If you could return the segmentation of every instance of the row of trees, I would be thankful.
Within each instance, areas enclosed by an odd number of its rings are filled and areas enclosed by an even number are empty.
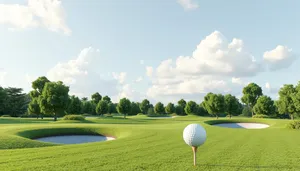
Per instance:
[[[205,96],[203,101],[199,104],[193,101],[186,102],[183,98],[176,103],[178,104],[169,103],[165,106],[162,102],[152,105],[146,98],[141,102],[132,102],[126,98],[120,99],[119,103],[113,103],[110,97],[106,96],[102,96],[97,92],[91,95],[90,100],[86,97],[79,99],[78,97],[69,95],[69,87],[65,85],[60,81],[56,82],[52,82],[43,76],[32,82],[32,86],[33,90],[28,93],[22,93],[23,89],[10,87],[6,88],[0,87],[0,115],[7,114],[14,116],[18,116],[27,110],[28,114],[42,117],[45,115],[53,115],[55,121],[58,116],[62,116],[66,114],[85,114],[102,115],[108,113],[118,113],[126,115],[134,115],[141,113],[151,115],[155,114],[159,115],[175,113],[179,115],[198,115],[202,116],[211,115],[218,118],[221,115],[228,115],[229,117],[243,113],[247,113],[251,112],[251,115],[260,114],[267,115],[282,114],[289,115],[292,120],[300,111],[300,82],[296,86],[289,84],[283,86],[279,91],[279,100],[273,101],[269,96],[263,95],[262,88],[255,83],[251,83],[243,88],[243,95],[240,100],[234,96],[230,94],[223,95],[210,92]]]

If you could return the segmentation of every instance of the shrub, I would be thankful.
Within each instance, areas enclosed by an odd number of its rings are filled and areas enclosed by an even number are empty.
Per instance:
[[[270,116],[261,114],[256,114],[252,117],[255,118],[270,118]]]
[[[290,122],[287,126],[288,128],[293,129],[299,129],[300,131],[300,121],[292,121],[294,122]]]
[[[85,117],[81,115],[65,115],[63,118],[63,120],[85,120]]]
[[[146,114],[140,113],[136,114],[139,116],[145,115]]]
[[[3,115],[0,117],[12,117],[9,115]]]

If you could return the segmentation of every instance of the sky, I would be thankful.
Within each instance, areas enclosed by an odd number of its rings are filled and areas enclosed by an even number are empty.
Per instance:
[[[98,92],[102,95],[109,95],[115,103],[123,96],[133,101],[141,101],[146,98],[152,102],[175,103],[182,98],[200,103],[208,92],[220,93],[225,94],[230,93],[240,98],[242,94],[242,88],[251,82],[255,82],[262,87],[264,94],[270,96],[275,100],[278,96],[278,91],[283,84],[297,84],[300,79],[299,72],[300,30],[299,15],[300,1],[296,0],[283,1],[275,0],[254,0],[250,1],[228,0],[151,0],[145,1],[130,0],[0,0],[0,87],[21,87],[26,92],[31,91],[31,82],[41,76],[45,76],[52,81],[62,81],[71,88],[69,93],[81,97],[90,97],[93,93]]]

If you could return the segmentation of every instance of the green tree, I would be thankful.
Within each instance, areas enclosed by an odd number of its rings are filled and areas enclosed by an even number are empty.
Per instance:
[[[7,93],[5,89],[0,86],[0,115],[6,114],[3,112],[5,112],[5,108],[7,99]]]
[[[93,105],[91,101],[83,101],[82,104],[82,113],[91,114],[93,114]]]
[[[80,100],[83,102],[89,101],[88,100],[88,98],[86,97],[84,97]]]
[[[263,95],[258,98],[257,102],[253,108],[253,109],[256,114],[271,115],[275,114],[275,109],[274,102],[270,97]]]
[[[189,101],[186,105],[184,109],[186,114],[191,115],[195,115],[196,114],[198,110],[198,106],[196,102],[192,101]]]
[[[140,103],[140,107],[139,105],[141,111],[143,114],[147,114],[148,109],[150,108],[150,104],[149,100],[145,99]]]
[[[35,81],[32,82],[32,88],[38,92],[40,94],[42,94],[43,90],[43,87],[44,89],[46,83],[49,82],[51,82],[44,76],[40,76],[42,77],[38,77]]]
[[[242,110],[242,115],[247,117],[251,117],[252,116],[252,112],[250,107],[248,106],[244,106]]]
[[[41,111],[41,112],[46,113],[53,114],[54,116],[54,120],[55,122],[57,120],[57,116],[64,113],[68,106],[69,102],[69,94],[68,96],[69,91],[69,87],[64,85],[61,81],[57,81],[59,82],[48,82],[46,83],[42,93],[39,98],[39,104]]]
[[[201,104],[198,105],[197,115],[201,116],[205,116],[210,115],[208,113],[203,106],[202,102]]]
[[[151,116],[155,115],[155,112],[153,107],[150,107],[147,112],[148,117],[149,116]]]
[[[136,115],[141,112],[138,104],[134,102],[131,102],[131,112],[130,110],[129,115]]]
[[[165,106],[165,111],[167,114],[171,114],[175,112],[175,107],[173,103],[168,103],[166,107]]]
[[[39,105],[38,100],[39,99],[35,98],[34,99],[33,98],[29,104],[28,109],[28,114],[32,114],[36,115],[37,119],[38,119],[40,115],[41,119],[43,119],[43,115],[41,114]]]
[[[229,114],[230,119],[232,116],[233,115],[241,114],[239,113],[240,111],[239,100],[234,96],[230,95],[232,94],[228,94],[224,96],[225,106],[225,111],[228,116]]]
[[[31,100],[27,99],[27,95],[24,93],[22,88],[8,87],[9,88],[5,88],[6,95],[7,97],[5,101],[5,104],[4,113],[14,117],[20,116],[20,115],[25,113],[27,110],[28,104],[30,101]]]
[[[178,115],[184,115],[184,108],[182,106],[178,105],[176,105],[175,108],[175,113]]]
[[[245,87],[243,89],[243,98],[242,96],[241,101],[250,107],[252,112],[252,117],[253,115],[253,108],[256,103],[258,98],[263,95],[262,92],[262,91],[261,87],[254,83],[251,83],[249,84]]]
[[[164,107],[163,103],[159,102],[155,105],[154,109],[155,113],[160,114],[164,114]]]
[[[108,113],[108,102],[104,100],[100,100],[102,101],[99,101],[98,105],[97,103],[96,112],[97,114],[102,116],[107,113]]]
[[[221,94],[214,94],[210,92],[204,98],[203,104],[205,109],[207,110],[209,114],[214,115],[218,118],[218,115],[224,112],[225,110],[225,105],[224,96]]]
[[[112,113],[116,113],[116,105],[113,103],[109,103],[108,105],[108,109],[107,113],[112,114]]]
[[[109,103],[111,103],[111,98],[107,96],[105,96],[101,98],[103,99],[101,100],[104,100],[108,102]]]
[[[125,119],[127,114],[130,112],[131,108],[131,104],[130,100],[126,98],[122,98],[122,100],[121,98],[117,106],[117,108],[118,113],[119,113],[124,115],[124,119]]]
[[[182,107],[183,109],[183,115],[186,115],[185,110],[184,110],[186,106],[186,101],[183,99],[182,99],[178,101],[178,105]]]
[[[68,110],[67,110],[69,114],[80,114],[82,111],[82,104],[79,98],[73,95],[70,97],[70,102],[68,108]]]
[[[91,98],[93,103],[97,105],[102,98],[102,96],[97,92],[95,93],[91,96]]]
[[[296,91],[295,87],[291,84],[286,84],[282,87],[281,87],[278,93],[279,95],[279,99],[277,100],[275,105],[277,106],[278,112],[280,114],[288,114],[293,121],[294,117],[297,113],[298,112],[295,106],[296,97],[294,97],[296,93]]]

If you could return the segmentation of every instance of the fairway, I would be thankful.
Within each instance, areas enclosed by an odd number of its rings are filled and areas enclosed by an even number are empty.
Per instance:
[[[256,170],[300,170],[300,148],[299,144],[300,140],[299,131],[286,129],[285,127],[289,120],[257,119],[232,119],[229,121],[246,122],[258,122],[270,124],[269,128],[256,130],[225,128],[210,125],[204,121],[214,120],[214,118],[208,118],[192,116],[177,117],[170,119],[147,119],[146,117],[137,116],[126,119],[118,118],[90,118],[86,121],[67,121],[60,120],[56,122],[49,120],[0,118],[0,170],[121,170],[228,170],[247,170],[251,171]],[[44,135],[73,133],[84,134],[95,134],[112,135],[118,138],[113,141],[99,142],[71,145],[58,145],[31,140],[27,138],[40,137]],[[197,155],[197,166],[194,167],[192,161],[192,151],[190,147],[184,143],[182,136],[183,129],[190,123],[199,123],[206,129],[207,135],[207,140],[204,145],[199,147]]]

